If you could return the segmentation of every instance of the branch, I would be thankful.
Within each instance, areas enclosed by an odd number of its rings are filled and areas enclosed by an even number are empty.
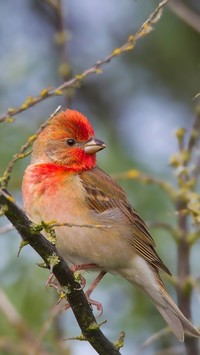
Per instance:
[[[12,117],[17,114],[22,112],[28,109],[38,103],[48,98],[59,95],[62,95],[64,90],[71,88],[75,88],[79,87],[83,80],[88,76],[92,74],[97,74],[102,72],[102,67],[106,64],[110,63],[113,58],[118,56],[126,52],[133,50],[138,39],[142,38],[148,34],[153,30],[153,26],[160,18],[162,14],[162,10],[168,1],[169,0],[162,0],[154,11],[142,25],[138,31],[134,34],[130,35],[125,43],[119,48],[115,48],[108,56],[103,59],[96,62],[95,64],[73,78],[65,82],[61,85],[54,89],[48,88],[44,89],[35,97],[29,96],[22,105],[18,108],[10,108],[5,114],[0,117],[0,122],[11,122],[13,121]]]
[[[0,190],[0,206],[2,206],[5,211],[5,215],[13,224],[22,237],[24,241],[28,242],[42,258],[45,262],[48,268],[52,270],[57,279],[66,292],[68,301],[70,305],[83,334],[84,338],[89,341],[93,348],[101,355],[109,354],[110,355],[120,355],[119,351],[104,335],[101,331],[92,312],[92,311],[82,290],[80,290],[80,285],[75,280],[73,274],[64,260],[58,253],[56,247],[49,242],[42,234],[33,232],[33,228],[31,228],[32,223],[23,212],[16,204],[13,198],[4,190]],[[53,258],[56,262],[52,265]]]
[[[35,133],[35,134],[29,137],[27,141],[20,149],[18,153],[14,154],[6,169],[3,174],[3,175],[0,179],[0,185],[2,188],[6,188],[10,179],[12,170],[16,161],[23,158],[31,153],[31,151],[27,153],[25,153],[27,149],[31,146],[32,146],[33,142],[37,139],[38,136],[42,131],[49,123],[52,118],[58,113],[61,107],[62,106],[58,106],[56,109],[50,116],[47,120],[47,121],[43,123]]]
[[[39,5],[46,5],[44,10],[45,12],[46,6],[51,9],[54,16],[50,18],[55,21],[51,21],[55,28],[54,40],[58,48],[59,62],[58,72],[61,77],[63,82],[68,80],[72,78],[72,69],[69,58],[68,48],[67,44],[69,43],[69,36],[68,31],[66,25],[66,18],[64,18],[64,11],[63,4],[62,0],[46,0]],[[65,106],[70,107],[72,97],[73,93],[73,90],[68,90],[66,93],[66,99]]]
[[[171,184],[163,180],[158,179],[148,175],[146,175],[140,172],[140,171],[136,169],[132,169],[122,173],[112,175],[114,179],[133,179],[137,180],[146,184],[152,184],[157,186],[167,193],[168,196],[174,201],[176,197],[176,191]]]
[[[177,180],[179,189],[175,203],[177,214],[177,219],[178,229],[180,233],[180,238],[177,244],[178,260],[178,276],[179,282],[177,286],[178,300],[178,304],[180,309],[188,319],[191,319],[191,302],[192,290],[191,283],[187,282],[191,274],[190,260],[191,244],[189,241],[190,222],[188,218],[188,211],[193,209],[193,213],[195,212],[194,205],[194,193],[193,191],[195,184],[189,173],[189,170],[193,152],[199,136],[200,120],[197,113],[188,141],[187,145],[184,140],[185,136],[185,129],[180,129],[175,133],[178,141],[179,149],[178,159],[174,158],[172,166],[176,169]],[[185,341],[186,354],[190,355],[198,353],[198,345],[196,339],[187,337]]]

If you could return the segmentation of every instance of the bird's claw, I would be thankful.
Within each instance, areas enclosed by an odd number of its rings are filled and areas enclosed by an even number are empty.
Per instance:
[[[78,282],[80,286],[74,289],[79,290],[83,290],[85,288],[86,284],[86,279],[79,273],[77,277],[75,276],[76,281]]]
[[[88,294],[87,296],[87,292],[85,293],[86,297],[86,298],[88,302],[91,306],[95,306],[97,309],[97,311],[99,311],[98,317],[100,317],[103,313],[103,307],[101,303],[90,298]],[[70,304],[68,303],[67,302],[64,306],[63,310],[65,311],[69,309],[70,308]]]
[[[60,285],[53,273],[51,273],[47,280],[45,284],[45,288],[47,289],[49,287],[54,287],[56,290]],[[84,270],[84,266],[85,268],[92,267],[90,268],[94,268],[97,266],[94,264],[82,264],[80,265],[74,265],[70,266],[70,270],[73,272],[74,276],[76,276],[75,273],[77,271]],[[75,277],[77,282],[80,282],[80,287],[75,288],[78,290],[83,290],[86,284],[86,280],[79,272],[78,277]]]
[[[98,317],[100,317],[103,313],[103,307],[101,303],[92,299],[88,296],[87,295],[87,291],[85,294],[88,302],[91,306],[95,306],[97,309],[97,311],[99,311]]]
[[[103,311],[103,307],[101,303],[90,298],[90,296],[93,291],[97,285],[106,273],[105,271],[101,271],[101,272],[96,278],[85,293],[88,302],[91,306],[95,306],[99,312],[98,317],[102,316]],[[53,273],[51,273],[46,283],[46,288],[49,287],[53,287],[58,291],[61,286],[60,285]],[[96,268],[98,267],[94,264],[83,264],[79,265],[73,265],[70,267],[71,271],[75,274],[76,271],[84,270],[85,269]],[[76,288],[76,290],[81,290],[85,288],[86,282],[85,278],[79,273],[77,277],[75,277],[78,283],[79,281],[80,283],[80,287]],[[70,307],[69,303],[65,303],[64,310],[66,310],[70,308]],[[58,304],[61,300],[62,298],[61,296],[58,302]]]
[[[48,287],[52,287],[56,289],[60,286],[60,285],[53,273],[51,273],[47,280],[45,284],[45,288],[48,289]]]

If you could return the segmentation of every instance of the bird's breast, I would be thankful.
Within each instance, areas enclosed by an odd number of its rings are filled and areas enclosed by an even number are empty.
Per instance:
[[[98,265],[103,269],[108,270],[116,269],[116,267],[124,267],[128,259],[127,254],[133,255],[128,239],[130,231],[123,223],[120,223],[120,214],[118,210],[116,213],[110,211],[102,213],[98,213],[88,208],[85,196],[86,192],[78,175],[56,174],[49,174],[45,176],[38,176],[30,165],[25,174],[23,184],[23,191],[24,209],[33,222],[38,223],[42,221],[49,222],[55,221],[60,224],[67,223],[68,225],[55,227],[57,239],[56,247],[62,256],[73,263],[94,263]],[[69,226],[74,223],[77,226]]]
[[[41,170],[36,166],[30,165],[26,170],[23,181],[22,189],[24,208],[27,213],[32,219],[33,221],[38,222],[38,217],[43,220],[47,221],[56,220],[60,223],[68,222],[73,223],[84,211],[84,190],[78,175],[68,173],[62,170],[48,171],[42,167]]]

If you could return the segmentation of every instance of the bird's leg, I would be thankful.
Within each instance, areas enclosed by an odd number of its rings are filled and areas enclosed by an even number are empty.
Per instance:
[[[99,283],[106,273],[106,271],[101,271],[99,274],[92,283],[88,289],[85,293],[85,295],[87,299],[90,304],[91,305],[95,306],[99,312],[99,316],[101,316],[103,312],[103,307],[101,303],[90,298],[90,296],[93,291]],[[73,273],[77,271],[90,269],[94,268],[94,269],[99,267],[95,264],[91,264],[79,264],[70,266],[70,268]],[[59,284],[56,279],[52,282],[52,279],[54,276],[52,272],[48,279],[46,284],[46,288],[48,286],[53,287],[57,289],[59,285]],[[85,287],[86,283],[85,277],[81,276],[81,288],[79,289],[83,289]],[[66,304],[64,308],[66,310],[71,307],[69,304]]]
[[[106,273],[106,271],[101,271],[99,275],[97,276],[88,289],[85,293],[87,299],[90,304],[96,306],[97,310],[99,311],[99,315],[97,316],[101,316],[103,312],[103,307],[101,303],[97,301],[91,299],[90,296],[93,291],[104,276]]]
[[[97,266],[98,265],[90,263],[92,264],[82,264],[72,265],[71,264],[70,269],[74,274],[77,271],[84,270],[88,269],[97,268]],[[47,280],[46,285],[46,289],[48,286],[56,288],[60,285],[59,284],[56,279],[53,273],[51,273]],[[81,285],[80,289],[83,289],[85,287],[86,283],[86,282],[85,278],[81,275],[81,280],[80,278]],[[53,282],[52,280],[53,278]]]
[[[57,289],[58,285],[59,287],[60,285],[55,276],[53,273],[54,272],[51,272],[45,284],[46,289],[49,287],[53,287]]]
[[[101,303],[90,298],[90,296],[93,291],[104,276],[106,273],[105,271],[101,271],[99,274],[92,283],[88,289],[85,293],[85,295],[89,304],[95,306],[99,312],[99,315],[97,316],[101,316],[103,312],[103,307]],[[66,310],[70,308],[70,305],[67,303],[64,308],[64,310]],[[87,265],[89,265],[88,263]]]
[[[98,265],[90,263],[92,264],[82,264],[72,265],[71,264],[70,269],[74,274],[77,271],[90,269],[95,268],[97,268],[97,266]],[[86,281],[84,277],[81,274],[80,276],[80,281],[81,285],[80,289],[84,289],[85,285],[86,285]]]
[[[76,271],[89,269],[93,268],[97,268],[98,266],[95,264],[91,263],[89,264],[79,264],[70,266],[71,271],[74,272]]]

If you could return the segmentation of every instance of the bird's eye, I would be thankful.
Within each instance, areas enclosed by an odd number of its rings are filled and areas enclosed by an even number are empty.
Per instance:
[[[67,144],[67,145],[71,147],[71,146],[75,145],[76,141],[74,140],[76,139],[70,138],[69,139],[68,138],[66,142]]]

